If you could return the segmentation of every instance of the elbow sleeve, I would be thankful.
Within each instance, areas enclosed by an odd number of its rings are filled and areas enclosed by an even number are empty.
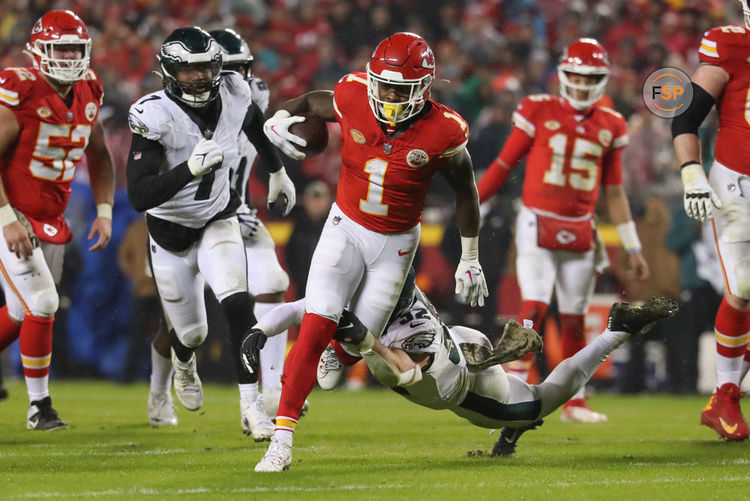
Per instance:
[[[713,97],[699,85],[692,83],[693,95],[692,101],[685,112],[680,115],[675,117],[672,122],[672,137],[674,138],[682,134],[688,133],[697,135],[699,127],[714,105],[715,101]]]

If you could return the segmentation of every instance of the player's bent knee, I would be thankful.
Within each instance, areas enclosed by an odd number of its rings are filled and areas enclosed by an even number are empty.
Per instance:
[[[734,295],[746,300],[750,300],[750,260],[741,260],[736,263],[735,270],[735,274],[737,286],[736,291],[733,291]]]
[[[181,333],[177,333],[177,336],[180,342],[185,346],[189,348],[196,348],[201,345],[202,345],[207,336],[208,330],[207,325],[201,325],[191,328]]]
[[[31,298],[28,304],[30,311],[33,316],[48,318],[54,316],[59,306],[59,297],[54,288],[36,292]]]

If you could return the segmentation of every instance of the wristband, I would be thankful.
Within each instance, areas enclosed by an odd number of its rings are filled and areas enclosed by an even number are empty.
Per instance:
[[[102,203],[97,205],[97,217],[107,218],[112,219],[112,205],[108,203]]]
[[[466,261],[474,261],[478,260],[478,236],[470,237],[465,237],[461,236],[461,247],[462,249],[461,260]]]
[[[620,224],[616,226],[616,230],[625,249],[630,255],[641,251],[642,247],[636,229],[635,223],[632,220],[625,223]]]
[[[4,227],[5,226],[18,220],[14,210],[10,205],[11,204],[7,204],[0,207],[0,226]]]
[[[685,169],[683,168],[690,166],[688,165],[696,164],[702,167],[702,165],[701,163],[693,160],[691,160],[684,163],[680,166],[680,170]]]

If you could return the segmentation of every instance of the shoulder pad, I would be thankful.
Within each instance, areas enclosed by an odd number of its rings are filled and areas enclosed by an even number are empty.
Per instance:
[[[746,28],[739,26],[719,26],[711,29],[705,33],[698,51],[700,61],[711,64],[718,65],[738,56],[737,52],[740,52],[739,56],[743,63],[745,62],[743,56],[745,47],[737,48],[738,44],[746,45]]]
[[[624,120],[625,120],[624,116],[615,110],[612,109],[606,106],[599,106],[599,109],[612,115],[619,119]]]
[[[30,88],[38,77],[33,72],[26,68],[18,67],[12,67],[0,71],[0,103],[7,106],[14,107],[18,106],[24,98],[24,91]]]
[[[164,98],[157,93],[152,93],[142,98],[131,106],[129,110],[128,119],[129,126],[132,132],[151,140],[159,140],[163,133],[166,124],[170,119],[168,112],[163,107],[161,102]]]
[[[455,155],[465,148],[468,142],[469,134],[469,127],[467,122],[456,112],[448,107],[442,106],[441,115],[443,119],[443,123],[446,128],[445,136],[448,142],[447,147],[440,156],[443,157],[450,157]]]

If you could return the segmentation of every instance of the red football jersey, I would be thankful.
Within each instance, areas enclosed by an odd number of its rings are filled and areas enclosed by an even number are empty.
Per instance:
[[[3,184],[11,205],[32,218],[43,221],[60,218],[66,207],[76,166],[79,162],[88,143],[92,127],[98,117],[103,91],[102,85],[93,71],[89,70],[86,78],[72,85],[73,99],[69,108],[35,68],[8,68],[0,72],[0,103],[13,111],[20,126],[20,135],[16,145],[0,161],[0,168]]]
[[[577,218],[592,214],[598,199],[601,185],[614,185],[622,183],[620,151],[628,142],[625,118],[617,112],[597,103],[584,113],[574,110],[563,97],[541,94],[527,97],[520,102],[513,116],[514,131],[498,157],[511,168],[515,167],[522,156],[528,152],[522,195],[523,203],[527,206],[566,217]],[[492,187],[488,186],[493,176],[485,174],[479,187],[482,200],[491,195]]]
[[[376,232],[389,233],[406,231],[419,223],[426,195],[436,170],[449,158],[465,148],[469,135],[468,125],[458,114],[449,108],[433,101],[428,101],[429,111],[407,129],[391,138],[387,137],[373,113],[368,102],[366,75],[362,73],[352,73],[342,78],[334,88],[334,104],[338,121],[341,127],[342,146],[341,153],[342,165],[339,178],[336,201],[343,212],[363,226]]]
[[[734,170],[746,175],[750,175],[750,111],[750,65],[747,60],[750,53],[750,35],[744,27],[734,26],[725,26],[712,29],[705,33],[698,52],[701,62],[721,67],[729,74],[729,78],[716,104],[720,123],[715,145],[715,157],[717,161]]]

